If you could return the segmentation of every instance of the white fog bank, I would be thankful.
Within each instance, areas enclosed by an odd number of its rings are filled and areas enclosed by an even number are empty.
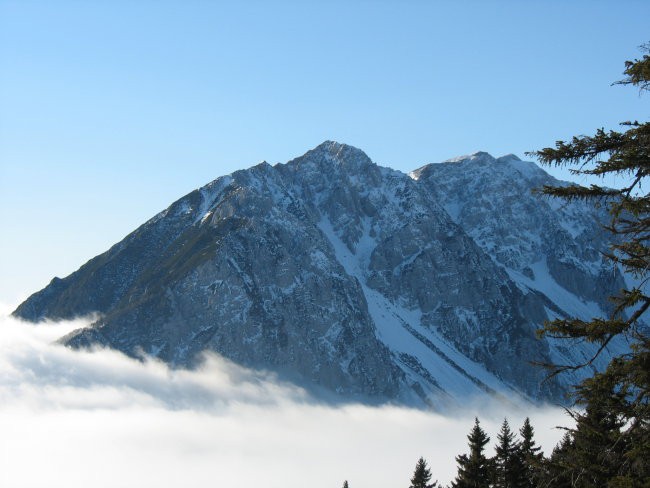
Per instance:
[[[529,415],[539,441],[548,453],[563,434],[553,427],[570,422],[561,408],[549,408],[509,412],[501,405],[480,405],[452,418],[429,412],[393,406],[371,407],[356,404],[336,407],[318,404],[299,388],[276,381],[273,375],[244,369],[213,355],[199,371],[171,370],[159,362],[138,362],[114,351],[100,350],[89,352],[73,351],[52,342],[66,333],[85,324],[81,321],[34,326],[5,316],[0,317],[0,487],[92,487],[96,488],[143,487],[305,488],[338,488],[346,478],[352,488],[397,488],[407,486],[417,459],[423,455],[431,466],[434,477],[447,484],[455,475],[455,456],[466,451],[466,437],[477,414],[493,441],[505,415],[516,430]]]

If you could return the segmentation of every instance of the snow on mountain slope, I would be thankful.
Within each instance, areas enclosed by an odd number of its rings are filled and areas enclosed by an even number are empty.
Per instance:
[[[553,178],[532,162],[524,162],[512,154],[496,159],[486,153],[480,152],[438,164],[429,164],[411,173],[411,177],[423,184],[443,203],[450,215],[499,266],[503,268],[524,293],[542,294],[548,300],[546,318],[550,320],[557,317],[578,317],[585,320],[606,315],[611,307],[608,298],[624,287],[624,280],[617,267],[603,257],[602,252],[606,250],[608,235],[602,228],[609,218],[607,212],[580,201],[569,202],[537,194],[532,191],[545,185],[558,186],[569,184]],[[554,362],[565,364],[584,362],[597,349],[593,346],[567,347],[566,342],[549,341]],[[628,346],[620,339],[610,345],[611,352],[620,353]],[[596,364],[601,369],[608,361],[609,356],[605,355]],[[591,372],[587,370],[573,376],[569,381],[574,381]]]
[[[569,380],[541,382],[546,373],[529,362],[586,358],[591,349],[537,340],[534,332],[546,318],[576,313],[586,316],[605,306],[604,291],[621,276],[608,272],[598,253],[605,241],[586,208],[544,206],[530,200],[529,189],[551,178],[535,166],[511,156],[497,160],[483,153],[440,165],[429,165],[409,175],[374,164],[360,149],[329,141],[285,164],[262,164],[220,178],[179,200],[107,251],[62,280],[58,278],[19,307],[14,314],[29,320],[67,318],[92,312],[101,313],[99,321],[62,339],[75,348],[98,343],[135,355],[150,354],[174,365],[193,366],[202,351],[211,350],[246,366],[272,370],[329,398],[331,392],[341,400],[390,401],[446,409],[488,394],[509,401],[560,401]]]
[[[344,247],[334,246],[337,256],[349,275],[356,277],[361,284],[371,311],[374,307],[417,311],[418,320],[406,321],[412,332],[420,326],[442,338],[464,356],[481,364],[534,397],[554,395],[551,384],[546,391],[539,390],[543,372],[527,364],[529,358],[546,358],[548,353],[546,344],[536,341],[530,318],[543,315],[543,303],[524,297],[503,272],[456,226],[438,203],[425,191],[402,173],[376,166],[360,150],[332,143],[324,145],[281,167],[285,180],[298,177],[294,182],[295,190],[303,201],[314,202],[313,212],[319,214],[319,227],[332,243],[341,242]],[[478,382],[475,374],[470,381],[475,389]],[[382,329],[375,314],[375,326]],[[464,375],[457,385],[472,375]],[[527,310],[529,317],[524,317],[522,310]]]
[[[518,396],[516,391],[508,387],[499,379],[486,371],[483,366],[470,360],[461,354],[438,334],[421,326],[421,311],[408,309],[394,303],[384,295],[365,284],[364,264],[369,264],[367,256],[377,244],[371,238],[361,239],[356,252],[351,252],[334,231],[329,221],[325,219],[319,222],[319,226],[334,248],[337,259],[343,266],[348,274],[358,279],[361,283],[371,316],[375,324],[377,337],[389,348],[413,385],[421,385],[415,390],[422,395],[426,402],[441,410],[456,405],[458,401],[479,397],[487,393],[506,399]],[[422,382],[435,394],[427,394],[425,389],[421,387]]]

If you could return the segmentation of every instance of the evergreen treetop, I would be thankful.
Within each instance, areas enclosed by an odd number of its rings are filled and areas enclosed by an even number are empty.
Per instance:
[[[621,124],[625,131],[597,130],[594,136],[575,136],[570,142],[558,141],[555,146],[532,153],[544,164],[570,167],[573,174],[594,176],[619,175],[629,179],[622,189],[613,189],[598,185],[585,186],[543,187],[543,194],[569,199],[582,199],[607,208],[611,217],[607,228],[613,237],[607,257],[637,279],[638,284],[622,290],[613,298],[614,312],[607,318],[595,318],[589,322],[575,318],[553,320],[545,324],[540,334],[557,338],[577,338],[600,345],[596,355],[581,365],[555,365],[553,375],[590,364],[615,336],[624,335],[631,344],[630,351],[612,359],[606,370],[582,382],[576,389],[575,396],[577,403],[585,408],[584,412],[572,412],[577,423],[571,434],[571,441],[553,453],[551,466],[563,465],[571,476],[563,480],[577,486],[650,487],[650,363],[650,329],[642,318],[650,306],[647,284],[650,267],[650,194],[646,192],[650,168],[650,122],[627,121]],[[650,55],[644,54],[641,58],[625,62],[624,79],[617,84],[637,86],[642,94],[650,88]],[[650,53],[650,44],[641,47],[645,53]],[[557,483],[564,475],[556,470]]]
[[[521,437],[520,448],[520,453],[524,468],[524,477],[525,481],[523,486],[530,488],[537,486],[543,468],[544,458],[540,447],[536,445],[534,438],[534,430],[527,416],[519,432]]]
[[[456,478],[452,483],[452,488],[489,488],[492,475],[492,462],[484,455],[484,450],[490,439],[480,425],[478,418],[476,418],[475,423],[470,433],[467,437],[469,442],[469,455],[463,454],[456,457],[458,465],[458,473]]]
[[[437,485],[437,481],[432,484],[428,484],[432,476],[426,462],[423,457],[420,457],[416,465],[413,476],[410,481],[411,481],[410,488],[435,488]]]
[[[525,485],[525,471],[519,443],[515,438],[515,434],[511,431],[507,419],[504,419],[499,433],[497,437],[498,442],[495,449],[494,468],[494,486],[497,488],[523,488]]]
[[[534,437],[534,430],[532,426],[528,417],[526,417],[524,423],[519,432],[520,432],[521,440],[520,447],[522,454],[526,457],[534,458],[541,457],[541,447],[537,446]]]

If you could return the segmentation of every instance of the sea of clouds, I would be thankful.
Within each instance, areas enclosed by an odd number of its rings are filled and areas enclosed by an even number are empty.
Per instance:
[[[278,381],[272,374],[243,369],[215,355],[206,356],[205,364],[197,371],[173,370],[158,361],[136,361],[112,350],[74,351],[55,343],[56,339],[88,322],[83,320],[33,325],[10,318],[6,306],[0,312],[0,487],[107,487],[227,487],[338,488],[347,478],[351,488],[406,488],[418,457],[426,457],[435,478],[446,484],[455,476],[455,456],[466,451],[468,433],[477,414],[493,441],[505,415],[516,430],[529,415],[539,441],[548,453],[564,433],[554,427],[570,423],[562,409],[553,407],[524,409],[480,402],[446,416],[431,412],[394,406],[373,407],[355,404],[333,406],[319,403],[298,387]]]

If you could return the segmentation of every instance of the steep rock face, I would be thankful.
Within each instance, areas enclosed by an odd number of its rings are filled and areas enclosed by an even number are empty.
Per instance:
[[[584,238],[568,218],[558,224],[554,213],[578,216],[584,209],[541,208],[516,196],[549,176],[531,167],[522,173],[499,165],[515,163],[511,158],[495,160],[486,154],[453,163],[455,169],[484,160],[477,177],[467,179],[451,170],[451,163],[424,167],[409,175],[375,165],[360,149],[328,141],[289,163],[272,166],[265,163],[218,179],[179,200],[107,251],[62,280],[58,279],[23,303],[14,314],[29,320],[67,318],[99,311],[101,318],[89,328],[74,332],[63,340],[74,347],[100,343],[134,355],[149,354],[175,365],[193,365],[201,351],[213,350],[243,365],[274,370],[290,379],[337,393],[347,398],[426,404],[442,408],[476,395],[521,395],[535,399],[559,399],[567,384],[555,382],[540,384],[544,372],[530,365],[529,360],[548,361],[562,356],[561,346],[535,339],[534,331],[543,320],[584,307],[586,302],[603,303],[604,290],[590,287],[594,277],[610,284],[612,279],[597,260],[601,235],[582,219]],[[501,201],[513,215],[527,212],[543,222],[510,229],[516,222],[495,208]],[[548,228],[564,234],[554,240],[539,234]],[[541,270],[554,278],[542,287]],[[567,290],[573,291],[567,300],[556,299]],[[590,349],[578,348],[579,355],[588,356]],[[487,179],[494,179],[480,189],[476,186]],[[478,191],[480,203],[471,199]]]
[[[448,342],[470,359],[486,366],[488,370],[535,397],[553,395],[552,388],[540,392],[541,372],[527,364],[530,358],[545,358],[548,354],[547,345],[535,339],[531,321],[541,322],[545,317],[541,300],[527,299],[509,279],[449,217],[439,203],[421,185],[399,172],[377,166],[360,150],[334,143],[327,143],[278,169],[283,172],[283,180],[292,182],[300,199],[311,203],[312,213],[320,215],[319,226],[338,251],[337,256],[349,275],[357,278],[364,288],[372,310],[397,304],[404,311],[392,313],[401,322],[407,323],[416,338],[418,328],[436,335],[435,340]],[[410,353],[387,340],[386,344],[397,356]],[[524,306],[528,309],[526,318],[520,311]],[[381,332],[381,318],[374,321]],[[416,320],[412,316],[413,311],[420,315]],[[439,355],[434,349],[428,354]],[[414,382],[422,381],[415,375]],[[409,367],[405,373],[413,373]]]
[[[203,196],[202,192],[194,191],[175,203],[104,253],[92,259],[76,272],[63,279],[54,278],[46,288],[34,294],[26,301],[18,307],[14,314],[31,321],[37,321],[45,318],[58,319],[67,319],[96,312],[105,313],[113,308],[135,281],[140,278],[145,270],[156,265],[161,254],[194,222],[200,209]],[[223,179],[219,179],[207,186],[219,186]]]
[[[184,209],[181,219],[188,224],[175,240],[159,252],[157,261],[143,270],[113,307],[102,311],[106,314],[93,328],[79,331],[65,339],[68,344],[81,347],[97,342],[134,354],[141,350],[176,365],[191,365],[202,350],[213,350],[245,366],[272,369],[292,379],[321,386],[351,397],[399,398],[402,373],[392,362],[388,351],[376,338],[359,284],[342,269],[304,206],[292,197],[276,170],[264,163],[247,171],[240,171],[200,190],[201,200],[182,199],[173,205]],[[163,213],[153,220],[179,217]],[[147,232],[148,223],[134,233]]]
[[[553,178],[532,162],[524,162],[512,154],[496,159],[488,154],[479,152],[437,164],[429,164],[411,173],[412,177],[427,188],[443,205],[448,213],[527,295],[539,295],[545,298],[548,318],[577,316],[586,320],[596,316],[604,316],[610,309],[609,297],[624,287],[624,280],[617,268],[604,258],[602,253],[607,249],[607,235],[601,227],[610,220],[607,212],[581,201],[568,202],[536,194],[533,190],[547,186],[557,186],[569,184]],[[568,347],[565,341],[551,342],[553,358],[557,363],[568,364],[585,361],[595,349],[588,346]],[[610,347],[618,351],[627,346],[618,341]],[[609,356],[605,355],[599,363],[600,368],[605,365]],[[571,379],[574,381],[590,371],[586,371]]]
[[[566,290],[590,301],[602,303],[613,280],[623,281],[611,264],[604,261],[601,253],[607,246],[606,235],[598,228],[608,221],[607,213],[581,201],[566,202],[536,194],[532,191],[545,185],[554,186],[565,184],[553,178],[533,163],[521,161],[514,154],[496,159],[485,153],[479,153],[448,162],[428,165],[413,172],[413,176],[426,185],[437,195],[452,218],[499,264],[505,269],[523,274],[536,282],[534,268],[544,260],[551,277]]]

